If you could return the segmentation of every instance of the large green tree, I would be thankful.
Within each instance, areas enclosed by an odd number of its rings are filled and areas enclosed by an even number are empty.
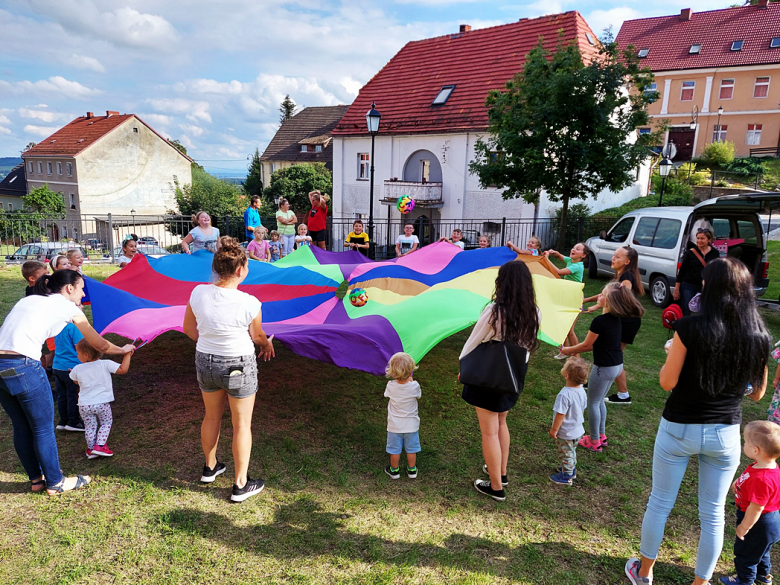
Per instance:
[[[51,216],[64,216],[66,209],[65,201],[61,192],[54,192],[46,184],[32,190],[26,195],[22,197],[25,210],[37,214]]]
[[[331,172],[326,168],[324,163],[313,163],[296,165],[275,171],[271,177],[271,183],[264,191],[263,196],[265,204],[273,207],[274,197],[283,197],[290,201],[292,210],[299,216],[309,210],[311,206],[308,196],[309,191],[317,190],[328,194],[332,193],[333,181]]]
[[[298,107],[288,94],[281,103],[279,108],[280,116],[280,124],[287,120],[294,116]]]
[[[508,83],[503,91],[491,91],[486,100],[489,117],[489,137],[476,143],[476,156],[469,169],[478,177],[482,186],[493,185],[504,189],[504,199],[522,197],[530,203],[537,202],[541,191],[545,191],[551,201],[562,203],[558,237],[559,245],[563,242],[569,203],[573,199],[595,198],[603,189],[618,191],[632,184],[638,166],[649,157],[656,137],[648,134],[637,135],[636,129],[651,123],[645,107],[657,97],[657,92],[649,91],[653,76],[648,69],[642,69],[633,47],[621,51],[611,38],[606,38],[601,46],[598,57],[585,64],[576,45],[559,42],[554,54],[544,49],[542,41],[527,55],[524,70]]]
[[[257,195],[261,196],[263,192],[262,171],[262,165],[258,148],[255,152],[248,167],[248,174],[244,184],[244,191],[250,196]]]

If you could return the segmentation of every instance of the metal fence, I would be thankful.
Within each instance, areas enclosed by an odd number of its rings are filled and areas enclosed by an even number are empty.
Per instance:
[[[69,215],[62,217],[45,216],[18,212],[0,214],[0,256],[9,261],[19,261],[42,254],[41,250],[61,249],[79,245],[88,253],[91,261],[112,262],[120,253],[121,243],[126,235],[133,234],[139,239],[140,249],[149,254],[177,253],[181,251],[181,241],[193,227],[189,217],[166,215]],[[500,246],[510,241],[523,248],[531,235],[540,238],[544,249],[556,247],[559,222],[556,218],[439,220],[422,216],[408,221],[387,219],[375,221],[374,232],[375,256],[378,260],[395,257],[395,243],[405,224],[412,223],[422,246],[433,243],[444,237],[450,237],[455,228],[461,229],[466,249],[477,248],[480,236],[487,236],[490,246]],[[570,246],[611,227],[618,218],[572,218],[568,223],[562,252],[566,253]],[[328,218],[328,234],[327,249],[335,251],[345,250],[344,243],[353,227],[353,219]],[[212,217],[212,224],[219,229],[222,235],[228,234],[242,241],[247,240],[242,217]],[[260,219],[264,227],[276,229],[276,218],[265,217]]]

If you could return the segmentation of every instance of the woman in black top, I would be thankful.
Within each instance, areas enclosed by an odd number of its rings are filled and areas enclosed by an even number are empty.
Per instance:
[[[684,317],[690,315],[689,303],[694,296],[702,291],[702,271],[705,265],[719,257],[719,251],[710,245],[714,235],[708,228],[699,228],[696,235],[696,246],[688,250],[684,255],[678,272],[676,284],[673,293],[673,298],[680,301]]]
[[[703,585],[710,579],[722,549],[724,530],[724,507],[726,498],[740,460],[741,403],[748,384],[752,385],[751,400],[758,401],[764,394],[767,382],[767,364],[773,341],[756,307],[752,276],[744,264],[732,258],[713,260],[702,272],[704,283],[701,300],[702,313],[674,321],[675,336],[660,374],[660,385],[671,393],[666,403],[655,441],[652,488],[642,526],[640,554],[642,559],[629,559],[625,571],[634,584],[651,582],[652,569],[660,547],[667,518],[673,506],[690,458],[694,455],[698,460],[698,498],[701,529],[694,584]]]

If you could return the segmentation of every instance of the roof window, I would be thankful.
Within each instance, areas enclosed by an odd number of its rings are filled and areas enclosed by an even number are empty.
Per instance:
[[[780,37],[775,37],[770,40],[770,48],[780,48]]]
[[[689,54],[700,54],[701,49],[702,45],[700,44],[692,44],[689,50]]]
[[[446,86],[443,86],[439,93],[433,101],[431,105],[444,105],[447,101],[454,90],[456,86],[454,85],[450,85]]]
[[[589,44],[593,46],[595,45],[595,41],[592,35],[588,32],[586,32],[585,35],[587,40]]]
[[[84,141],[83,137],[82,139],[80,139],[76,142],[80,143]]]
[[[732,42],[731,47],[731,51],[741,51],[744,43],[744,40],[736,40]]]
[[[641,58],[645,58],[649,55],[650,49],[651,48],[643,48],[639,50],[638,55]]]

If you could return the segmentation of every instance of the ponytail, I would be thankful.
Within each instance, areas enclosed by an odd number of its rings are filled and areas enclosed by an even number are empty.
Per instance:
[[[33,288],[32,294],[46,296],[59,293],[68,285],[76,286],[83,278],[81,274],[74,270],[59,270],[51,274],[42,275],[36,282]]]

